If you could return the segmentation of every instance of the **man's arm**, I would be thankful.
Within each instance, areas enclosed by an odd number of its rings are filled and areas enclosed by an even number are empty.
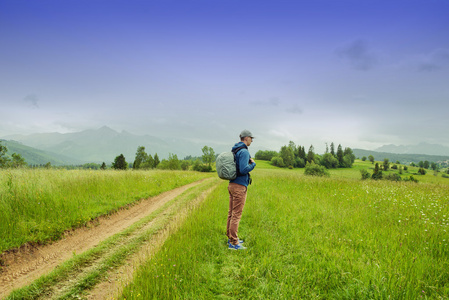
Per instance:
[[[252,171],[256,165],[256,164],[252,158],[251,159],[249,153],[246,149],[242,149],[240,152],[239,159],[239,170],[242,175],[245,175]]]

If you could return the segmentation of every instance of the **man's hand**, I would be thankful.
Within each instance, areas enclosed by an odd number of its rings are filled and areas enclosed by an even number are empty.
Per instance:
[[[255,163],[254,159],[250,158],[249,162],[250,164]]]

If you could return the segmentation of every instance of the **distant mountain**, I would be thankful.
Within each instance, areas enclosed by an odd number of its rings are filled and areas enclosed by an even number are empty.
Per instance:
[[[449,156],[449,147],[441,146],[443,145],[424,143],[420,143],[416,145],[399,145],[399,146],[391,144],[389,145],[385,145],[374,150],[378,152],[383,152],[401,154],[423,154],[432,155]]]
[[[27,146],[15,141],[11,141],[1,140],[2,144],[7,147],[8,150],[7,155],[10,156],[14,153],[20,154],[25,160],[28,165],[43,165],[49,162],[54,166],[65,165],[78,165],[83,163],[83,161],[71,158],[67,156],[40,150]]]
[[[367,158],[372,154],[376,162],[377,161],[382,161],[386,158],[388,158],[390,162],[394,162],[398,161],[402,164],[411,162],[418,163],[421,161],[438,162],[442,162],[449,161],[449,155],[443,156],[437,155],[415,154],[401,154],[385,152],[380,152],[369,150],[357,149],[353,149],[353,152],[356,157],[361,158],[364,156]]]
[[[125,131],[120,133],[106,126],[93,130],[87,130],[79,132],[62,134],[60,133],[42,133],[27,135],[11,135],[3,138],[17,141],[23,144],[37,149],[54,153],[58,155],[63,155],[77,161],[102,163],[101,162],[111,163],[118,155],[123,154],[128,162],[134,161],[136,151],[139,146],[144,146],[147,153],[153,155],[157,153],[160,158],[167,158],[169,153],[176,154],[181,159],[188,155],[200,155],[202,146],[185,141],[180,140],[168,142],[156,137],[148,135],[135,135]]]

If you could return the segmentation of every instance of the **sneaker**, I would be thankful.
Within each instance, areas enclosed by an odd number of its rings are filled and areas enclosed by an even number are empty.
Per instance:
[[[234,245],[230,243],[229,244],[228,249],[233,250],[243,250],[247,249],[247,248],[241,245],[242,244]]]
[[[239,238],[239,244],[245,243],[244,242],[244,240],[240,240]],[[227,243],[230,244],[230,239],[228,239]]]

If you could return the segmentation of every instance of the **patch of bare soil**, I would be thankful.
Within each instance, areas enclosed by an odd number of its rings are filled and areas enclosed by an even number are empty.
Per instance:
[[[61,263],[70,258],[74,253],[79,254],[96,246],[102,241],[122,231],[141,219],[149,215],[156,210],[188,189],[199,184],[205,180],[201,180],[175,189],[154,197],[142,200],[137,204],[126,209],[121,210],[111,215],[98,218],[92,226],[84,227],[68,232],[64,238],[51,244],[42,246],[31,246],[23,247],[15,251],[11,251],[2,254],[1,259],[4,265],[0,273],[0,299],[6,296],[15,289],[25,286],[41,276],[48,273]],[[160,234],[158,234],[158,238],[155,239],[149,244],[156,245],[160,243]]]

